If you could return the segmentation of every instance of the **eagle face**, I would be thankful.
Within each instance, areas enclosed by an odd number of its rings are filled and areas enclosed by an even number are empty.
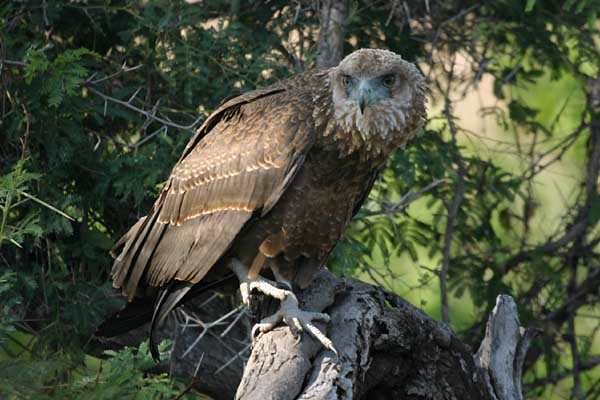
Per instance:
[[[425,114],[424,78],[413,64],[407,62],[398,55],[390,51],[378,49],[361,49],[350,54],[336,67],[331,70],[330,77],[334,107],[334,117],[338,125],[347,131],[358,131],[364,142],[369,142],[375,139],[390,144],[404,142],[414,134]]]

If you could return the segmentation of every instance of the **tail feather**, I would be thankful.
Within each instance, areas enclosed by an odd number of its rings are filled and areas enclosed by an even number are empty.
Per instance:
[[[193,285],[192,283],[181,281],[172,281],[166,288],[162,290],[157,300],[152,317],[151,322],[149,338],[149,348],[153,358],[157,362],[161,361],[157,343],[155,339],[155,330],[165,319],[170,312],[175,308],[191,289]]]
[[[216,289],[236,279],[235,274],[228,274],[222,278],[214,281],[194,285],[188,282],[174,281],[166,288],[161,291],[157,299],[149,298],[135,298],[122,310],[113,315],[103,322],[97,329],[95,333],[95,336],[109,338],[124,334],[147,323],[151,323],[149,345],[152,356],[158,362],[160,359],[157,345],[154,334],[156,329],[165,319],[170,312],[180,305],[207,291]]]
[[[124,334],[145,324],[151,320],[153,303],[152,299],[142,298],[136,298],[125,306],[125,308],[107,318],[97,329],[95,333],[96,336],[108,338],[118,336]]]

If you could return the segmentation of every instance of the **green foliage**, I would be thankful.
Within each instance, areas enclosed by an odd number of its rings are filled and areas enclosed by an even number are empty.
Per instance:
[[[26,65],[24,69],[25,75],[25,82],[29,85],[37,83],[46,99],[48,106],[56,108],[61,105],[65,97],[73,97],[81,92],[81,86],[84,77],[89,75],[88,70],[81,64],[85,55],[98,57],[98,55],[87,49],[83,48],[72,50],[66,50],[50,62],[43,50],[35,49],[31,48],[26,54],[24,58]]]
[[[0,345],[5,346],[6,344],[8,335],[14,333],[16,329],[15,323],[19,321],[18,315],[13,312],[22,302],[22,298],[19,296],[14,296],[12,295],[16,282],[16,274],[11,271],[4,271],[0,277],[0,300],[3,300],[0,304]]]
[[[38,238],[43,235],[35,210],[28,210],[25,203],[34,197],[27,193],[29,184],[39,179],[41,175],[30,173],[24,170],[24,160],[20,160],[15,165],[12,171],[4,176],[0,176],[0,209],[1,213],[0,224],[0,249],[5,241],[22,248],[22,244],[27,236]]]
[[[85,364],[79,364],[74,360],[59,356],[47,359],[20,359],[0,360],[0,367],[4,373],[0,377],[0,397],[7,399],[33,398],[40,399],[76,399],[81,398],[101,400],[122,399],[148,400],[173,398],[179,395],[183,390],[164,373],[147,375],[146,371],[155,365],[148,348],[148,342],[143,342],[137,350],[127,347],[118,351],[106,351],[107,360],[87,358]],[[167,342],[163,342],[158,349],[163,353],[171,344]],[[66,377],[70,380],[68,385],[58,384]],[[190,397],[185,395],[179,398],[186,399]]]

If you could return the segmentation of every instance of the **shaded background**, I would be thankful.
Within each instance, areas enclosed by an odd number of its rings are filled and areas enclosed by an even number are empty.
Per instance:
[[[99,321],[119,304],[106,297],[111,262],[108,251],[117,238],[149,208],[195,127],[227,96],[259,87],[315,66],[318,58],[318,41],[325,5],[342,5],[344,54],[361,47],[389,48],[416,63],[429,80],[431,91],[429,123],[407,149],[397,151],[328,264],[335,272],[375,282],[402,295],[434,317],[449,323],[462,339],[476,348],[481,340],[486,317],[500,292],[512,295],[518,303],[522,325],[539,327],[543,333],[529,353],[524,381],[527,399],[600,399],[600,309],[600,208],[598,171],[600,163],[600,3],[593,1],[380,1],[370,2],[198,1],[194,3],[158,1],[42,1],[2,2],[0,11],[0,395],[7,398],[168,398],[179,395],[187,383],[145,372],[152,366],[146,351],[123,350],[102,361],[84,354],[85,346]]]

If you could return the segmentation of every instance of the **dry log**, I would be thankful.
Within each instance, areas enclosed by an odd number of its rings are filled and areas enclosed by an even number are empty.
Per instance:
[[[323,269],[308,289],[297,294],[305,310],[328,312],[332,318],[328,326],[320,326],[334,342],[340,356],[324,349],[306,333],[296,339],[285,325],[256,338],[249,348],[250,325],[246,316],[239,316],[232,326],[233,314],[221,324],[214,325],[202,335],[202,339],[192,346],[204,328],[186,326],[185,315],[195,315],[197,320],[213,321],[231,311],[232,307],[224,298],[213,296],[212,300],[198,299],[167,320],[160,330],[160,335],[174,342],[170,359],[161,365],[162,370],[168,370],[189,382],[197,374],[197,389],[216,399],[262,400],[271,399],[461,399],[522,400],[521,387],[522,362],[535,332],[522,330],[519,326],[516,305],[510,296],[500,296],[489,320],[485,339],[476,355],[444,324],[434,320],[401,298],[378,287],[349,278],[340,278]],[[146,337],[143,329],[115,339],[112,345],[134,345]]]

